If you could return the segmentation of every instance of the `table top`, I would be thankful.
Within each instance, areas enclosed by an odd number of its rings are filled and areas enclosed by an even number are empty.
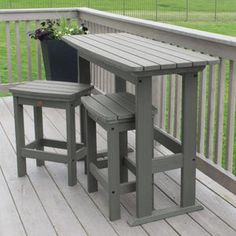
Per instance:
[[[79,50],[79,55],[92,62],[100,61],[112,67],[115,67],[124,71],[135,72],[182,68],[188,68],[208,65],[209,64],[215,64],[219,63],[219,58],[196,52],[165,43],[157,41],[126,33],[104,33],[102,34],[94,34],[82,35],[64,36],[63,40],[75,48]]]

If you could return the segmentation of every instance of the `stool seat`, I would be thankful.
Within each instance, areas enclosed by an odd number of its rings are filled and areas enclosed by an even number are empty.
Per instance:
[[[76,161],[83,160],[87,153],[87,149],[85,145],[85,135],[83,131],[84,121],[83,111],[84,112],[82,105],[80,108],[81,120],[80,118],[81,136],[81,143],[76,143],[75,111],[75,107],[81,104],[81,96],[90,95],[90,92],[93,86],[86,84],[81,84],[68,82],[48,81],[40,81],[38,80],[22,84],[10,89],[13,95],[14,105],[14,111],[16,134],[17,164],[18,176],[21,177],[26,175],[26,158],[31,158],[36,159],[37,166],[43,166],[45,161],[50,161],[62,163],[67,163],[68,175],[68,185],[72,186],[77,183],[76,172]],[[46,139],[43,134],[43,120],[42,107],[46,107],[64,109],[66,113],[66,134],[67,138],[66,142],[54,139]],[[34,113],[35,140],[25,145],[24,126],[24,113],[23,106],[26,105],[33,105]],[[44,150],[44,147],[58,148],[67,150],[66,154],[60,154]]]
[[[10,89],[10,90],[14,96],[18,96],[23,97],[30,98],[32,97],[36,99],[48,99],[55,100],[70,101],[75,100],[80,97],[84,95],[87,95],[89,91],[93,88],[93,86],[86,84],[67,82],[49,81],[39,80],[35,80],[37,81],[28,82],[23,84],[17,85],[17,86]]]
[[[135,95],[125,92],[116,93],[103,95],[95,95],[91,97],[82,97],[81,102],[85,108],[87,143],[87,169],[88,191],[89,193],[98,191],[98,181],[108,193],[109,205],[109,217],[112,221],[120,218],[120,195],[126,193],[135,191],[136,187],[136,183],[133,181],[128,182],[128,170],[131,166],[127,158],[128,152],[128,139],[127,132],[135,129],[135,114],[136,110],[135,103]],[[108,150],[107,159],[99,160],[97,158],[96,122],[103,127],[107,132],[107,142]],[[104,174],[103,168],[107,168],[107,175]],[[153,115],[158,111],[153,107]]]
[[[134,121],[135,115],[135,96],[132,94],[125,92],[121,92],[123,93],[117,93],[102,95],[97,95],[90,97],[83,97],[82,96],[81,101],[86,109],[90,115],[92,115],[95,120],[110,124],[117,123],[129,122]],[[153,106],[153,115],[155,115],[157,111]]]

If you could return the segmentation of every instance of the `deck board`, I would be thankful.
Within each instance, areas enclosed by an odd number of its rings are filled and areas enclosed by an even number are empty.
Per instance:
[[[1,235],[10,235],[15,236],[22,235],[26,235],[22,224],[16,208],[15,209],[15,204],[12,198],[6,182],[4,178],[4,175],[0,166],[0,191],[1,195],[0,208],[0,231]],[[14,228],[13,229],[12,224],[14,224]]]
[[[78,162],[78,184],[74,187],[67,187],[67,169],[65,164],[51,163],[47,162],[45,167],[36,167],[34,159],[27,161],[28,166],[28,176],[21,178],[16,178],[15,141],[12,102],[11,96],[4,98],[0,98],[0,140],[4,140],[0,144],[0,166],[2,171],[0,180],[4,180],[2,185],[0,191],[4,191],[7,204],[1,205],[1,210],[5,205],[5,212],[10,207],[9,217],[13,219],[7,223],[8,231],[14,226],[18,235],[121,235],[198,235],[236,235],[235,219],[236,217],[236,206],[235,208],[236,197],[223,188],[216,185],[214,181],[208,180],[204,184],[205,176],[198,171],[199,179],[197,182],[197,195],[198,201],[204,205],[205,210],[154,222],[132,228],[128,226],[127,220],[130,215],[134,214],[135,204],[135,193],[122,196],[121,201],[121,220],[110,222],[108,218],[107,194],[100,188],[98,193],[88,194],[86,190],[86,177],[83,172],[83,162]],[[155,175],[155,204],[157,208],[174,205],[179,201],[179,171],[172,171],[165,173],[160,173]],[[65,114],[63,110],[43,108],[45,135],[48,138],[52,138],[65,139],[66,135],[65,124]],[[26,135],[28,141],[32,140],[34,135],[33,126],[33,116],[32,109],[26,105],[25,111]],[[97,138],[98,136],[98,149],[104,149],[106,146],[106,135],[102,129],[98,127]],[[79,140],[79,109],[76,110],[77,137]],[[134,147],[134,133],[130,131],[129,138],[130,145]],[[154,150],[157,156],[165,154],[165,149]],[[5,236],[7,231],[0,231],[1,235]],[[52,151],[60,152],[57,149]]]
[[[45,235],[50,236],[57,235],[49,219],[45,210],[38,197],[34,187],[32,184],[29,176],[22,178],[16,178],[16,156],[14,146],[15,146],[14,129],[13,117],[7,108],[2,99],[0,99],[0,139],[1,137],[0,148],[1,152],[0,159],[0,164],[1,166],[13,198],[15,202],[15,205],[18,211],[28,235],[38,235],[36,236]],[[12,107],[11,100],[8,99],[8,100]],[[13,221],[11,227],[15,227]]]

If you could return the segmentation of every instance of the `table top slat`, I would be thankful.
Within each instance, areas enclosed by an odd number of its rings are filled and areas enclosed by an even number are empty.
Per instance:
[[[110,46],[104,42],[101,43],[97,41],[92,37],[89,37],[93,35],[87,35],[83,37],[79,36],[71,36],[75,39],[78,39],[78,41],[81,41],[87,44],[92,45],[97,48],[104,51],[105,52],[109,52],[116,56],[121,58],[122,59],[126,59],[134,63],[146,68],[146,67],[152,69],[159,69],[160,67],[160,65],[152,61],[130,53],[122,50],[120,49],[118,49],[111,45]]]
[[[97,35],[93,37],[97,40],[98,40],[106,42],[115,47],[119,47],[121,49],[147,59],[148,58],[153,61],[160,64],[161,68],[162,69],[173,68],[173,65],[176,64],[175,68],[179,65],[181,65],[181,67],[191,67],[193,63],[192,56],[191,58],[187,56],[186,57],[186,58],[181,54],[179,52],[177,56],[176,53],[171,54],[165,51],[165,49],[158,47],[160,48],[155,48],[155,50],[148,47],[146,47],[135,42],[130,42],[123,37],[124,36],[120,37],[118,34],[117,37],[116,37],[112,35],[105,35],[101,34],[103,35]]]
[[[178,46],[169,44],[164,42],[161,42],[156,40],[152,40],[142,37],[126,33],[114,34],[114,33],[110,36],[117,37],[128,40],[129,42],[133,42],[138,43],[143,46],[145,45],[152,49],[159,50],[166,50],[165,52],[169,54],[170,53],[173,55],[179,56],[180,55],[184,56],[184,58],[188,58],[196,62],[199,61],[204,61],[208,64],[215,64],[219,63],[219,58],[214,57],[200,52],[189,50],[191,49],[186,49]]]
[[[86,43],[73,38],[70,36],[65,36],[64,35],[63,40],[73,47],[79,50],[79,54],[85,57],[85,59],[93,59],[93,60],[109,64],[119,69],[126,71],[143,71],[143,66],[134,63],[128,60],[122,58],[111,53],[95,47]]]
[[[88,36],[91,37],[95,40],[102,43],[109,45],[115,48],[131,54],[141,58],[144,59],[149,60],[159,65],[163,69],[174,68],[178,65],[174,65],[180,62],[186,66],[191,66],[192,62],[181,59],[179,59],[173,56],[169,55],[167,59],[167,56],[163,53],[154,54],[152,49],[148,51],[148,49],[143,47],[136,44],[131,44],[127,45],[125,41],[118,40],[109,36],[103,34],[99,35],[92,35]]]

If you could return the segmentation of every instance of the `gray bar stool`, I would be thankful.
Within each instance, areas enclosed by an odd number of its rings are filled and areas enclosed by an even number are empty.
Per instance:
[[[44,165],[44,161],[50,161],[62,163],[67,163],[68,167],[68,185],[72,186],[77,183],[76,172],[76,161],[82,159],[86,156],[87,150],[84,143],[76,143],[75,118],[75,107],[81,104],[81,96],[89,95],[93,86],[82,84],[66,82],[48,81],[34,81],[19,85],[10,89],[13,95],[14,103],[15,125],[17,157],[17,168],[19,177],[26,175],[26,158],[33,158],[37,160],[37,166],[41,166]],[[43,133],[43,126],[42,107],[65,109],[66,112],[67,142],[51,139],[44,138]],[[25,146],[24,126],[23,109],[23,105],[30,105],[34,107],[35,140]],[[67,154],[60,154],[44,151],[44,147],[58,148],[67,150]]]
[[[127,156],[128,150],[127,137],[127,131],[135,129],[135,99],[134,95],[127,93],[113,93],[115,94],[97,95],[89,97],[82,97],[81,101],[85,109],[87,142],[86,142],[88,150],[87,159],[87,167],[88,189],[89,193],[98,191],[98,181],[108,193],[109,203],[109,217],[112,221],[120,218],[120,194],[136,191],[135,181],[128,183],[128,168],[129,168]],[[100,125],[107,131],[108,153],[108,159],[100,161],[97,158],[96,135],[96,122]],[[107,176],[102,169],[107,167],[108,172]]]

